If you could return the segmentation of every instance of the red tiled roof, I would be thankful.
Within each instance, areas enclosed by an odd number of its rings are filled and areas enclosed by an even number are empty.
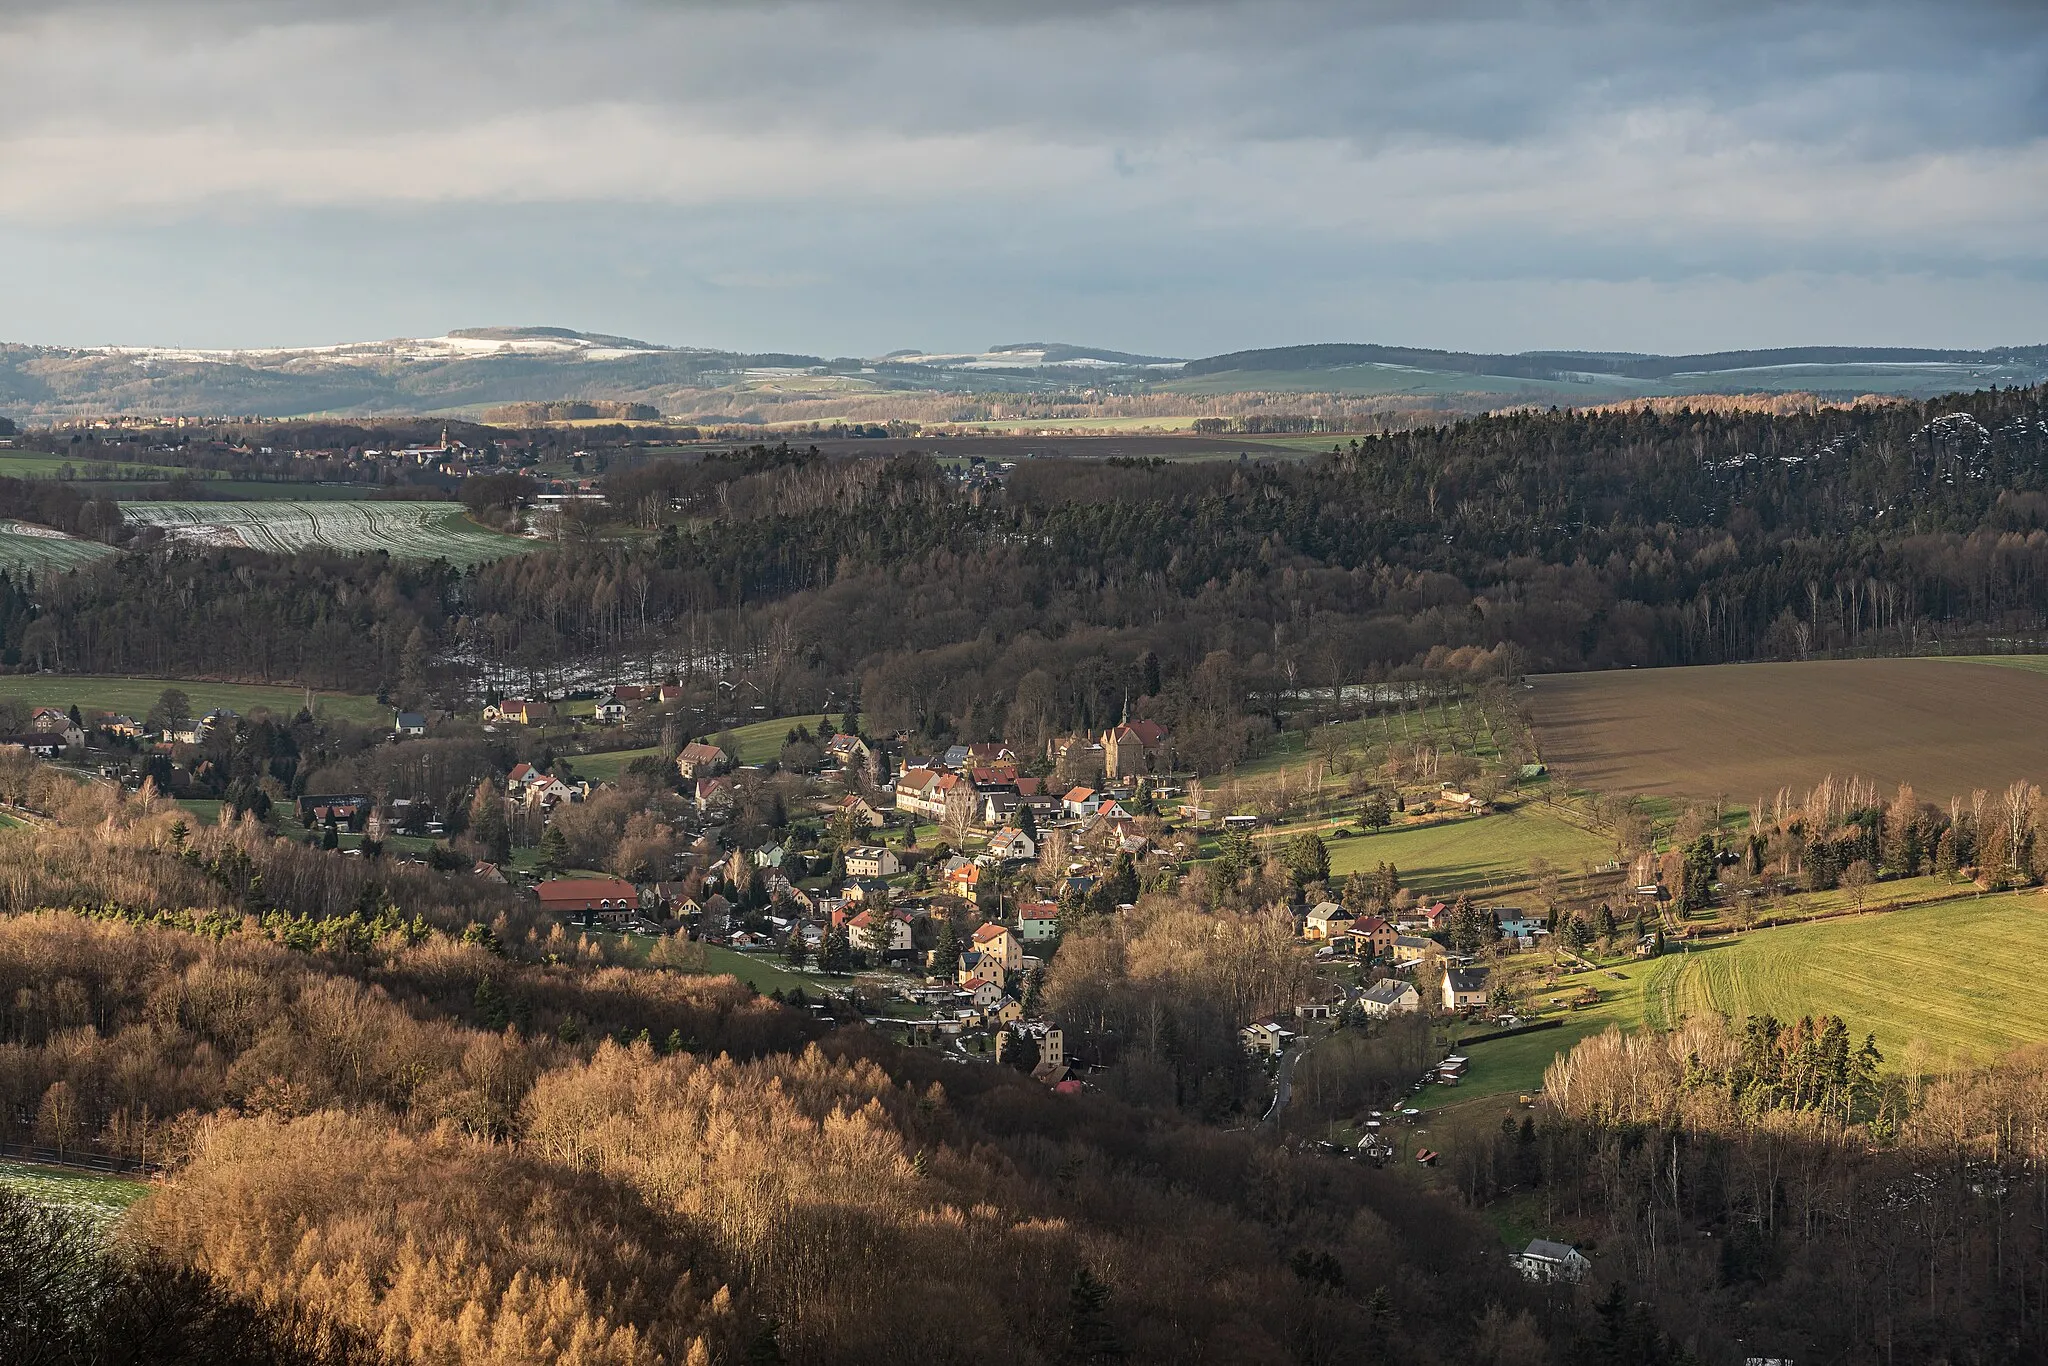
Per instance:
[[[639,906],[639,894],[633,884],[617,878],[595,878],[591,879],[559,879],[541,882],[536,889],[544,906],[570,906],[586,909],[594,908],[601,902],[623,903],[634,908]]]

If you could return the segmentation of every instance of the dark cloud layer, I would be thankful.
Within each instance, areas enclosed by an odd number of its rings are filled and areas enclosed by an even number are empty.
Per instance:
[[[2048,184],[2048,5],[2001,0],[1962,4],[1448,0],[1359,5],[1317,0],[1116,3],[909,0],[767,5],[730,0],[482,0],[464,4],[320,0],[0,1],[0,75],[14,96],[0,134],[0,280],[16,336],[177,341],[305,340],[537,317],[695,341],[873,350],[898,343],[970,345],[1030,329],[1179,351],[1327,335],[1485,347],[1515,344],[1694,347],[1816,340],[1999,342],[2042,312]]]

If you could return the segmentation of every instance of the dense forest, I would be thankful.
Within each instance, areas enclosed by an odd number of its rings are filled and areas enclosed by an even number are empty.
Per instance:
[[[1416,672],[1447,650],[1505,651],[1512,667],[1574,669],[1923,650],[1952,642],[2037,638],[2048,619],[2048,392],[2036,389],[1798,413],[1655,409],[1514,414],[1352,441],[1322,456],[1291,462],[1021,461],[1003,487],[967,489],[927,457],[834,458],[780,447],[711,458],[622,461],[603,478],[610,502],[559,545],[466,571],[334,555],[158,548],[38,583],[34,613],[11,614],[2,646],[30,665],[82,672],[204,674],[423,696],[473,687],[477,670],[538,682],[593,662],[622,675],[746,677],[785,712],[857,691],[878,726],[973,738],[1096,725],[1134,704],[1230,750],[1246,716],[1276,715],[1292,690]]]

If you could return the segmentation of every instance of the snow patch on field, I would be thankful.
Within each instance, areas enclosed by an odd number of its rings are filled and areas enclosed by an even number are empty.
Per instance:
[[[444,502],[265,502],[241,503],[195,502],[148,502],[123,504],[124,515],[134,524],[158,526],[175,539],[211,546],[239,546],[284,554],[319,546],[350,553],[384,552],[400,558],[445,558],[452,563],[467,564],[496,558],[521,548],[520,542],[465,522],[458,508]]]

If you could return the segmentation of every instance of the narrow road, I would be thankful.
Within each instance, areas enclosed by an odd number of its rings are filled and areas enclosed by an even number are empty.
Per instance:
[[[1275,1097],[1260,1123],[1268,1125],[1277,1123],[1291,1098],[1291,1084],[1292,1072],[1299,1061],[1313,1045],[1314,1041],[1309,1041],[1298,1049],[1282,1055],[1277,1072]]]

